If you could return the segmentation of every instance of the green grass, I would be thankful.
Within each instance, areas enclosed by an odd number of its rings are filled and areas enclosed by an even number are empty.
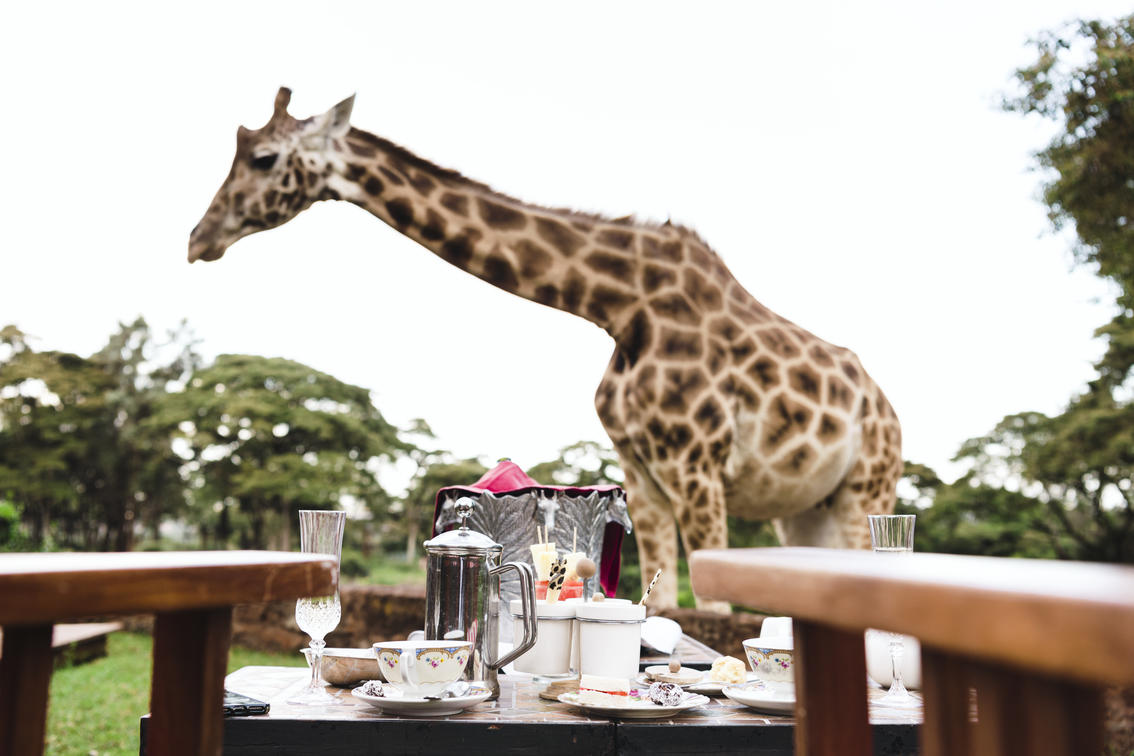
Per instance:
[[[347,582],[354,582],[373,585],[403,585],[412,584],[425,586],[426,574],[424,566],[419,562],[409,563],[403,560],[378,557],[365,562],[369,572],[366,576],[358,577],[352,576],[346,577]]]
[[[46,752],[55,756],[106,754],[137,756],[139,747],[139,718],[149,710],[152,639],[146,634],[119,632],[108,636],[108,657],[88,663],[56,670],[51,682],[46,743]],[[230,652],[228,672],[249,665],[304,666],[304,660],[297,654],[271,654],[235,647]]]

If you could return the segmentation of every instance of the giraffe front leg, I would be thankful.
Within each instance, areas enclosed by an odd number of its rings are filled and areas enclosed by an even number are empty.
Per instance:
[[[652,609],[677,607],[677,580],[676,573],[677,551],[677,533],[672,510],[667,500],[657,491],[649,492],[630,465],[626,465],[624,487],[627,493],[627,502],[637,542],[643,590],[659,568],[663,570],[662,577],[654,587],[648,603]],[[635,601],[639,597],[629,597]]]
[[[699,488],[691,492],[691,496],[682,500],[677,509],[677,521],[680,527],[682,541],[687,560],[691,552],[702,549],[723,549],[728,547],[726,507],[723,487],[718,477],[700,481]],[[697,609],[729,614],[732,608],[727,602],[706,600],[696,597]]]

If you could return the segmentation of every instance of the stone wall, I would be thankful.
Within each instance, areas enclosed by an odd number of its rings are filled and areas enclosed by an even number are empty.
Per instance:
[[[765,615],[736,612],[726,615],[701,610],[676,608],[658,611],[659,615],[672,619],[680,624],[684,633],[714,649],[723,655],[728,655],[744,660],[745,656],[742,644],[743,640],[758,636]]]
[[[340,594],[342,617],[339,627],[326,638],[328,647],[343,647],[364,648],[379,640],[404,639],[413,629],[422,629],[424,621],[425,591],[421,586],[391,586],[343,585]],[[234,613],[233,644],[266,651],[296,651],[308,645],[307,636],[298,629],[294,619],[295,601],[238,606]]]

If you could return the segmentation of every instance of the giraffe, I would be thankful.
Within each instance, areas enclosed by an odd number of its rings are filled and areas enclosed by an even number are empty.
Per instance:
[[[621,461],[644,576],[666,567],[651,602],[655,607],[675,606],[678,531],[685,551],[727,547],[727,515],[771,520],[782,544],[868,548],[867,514],[892,512],[901,469],[900,428],[895,411],[852,351],[826,342],[763,306],[736,280],[716,253],[691,229],[668,222],[657,224],[529,205],[430,162],[389,141],[350,126],[353,96],[320,115],[298,121],[287,113],[291,90],[280,88],[268,123],[258,130],[238,129],[236,153],[231,171],[189,239],[189,261],[219,259],[238,238],[285,223],[318,200],[342,200],[356,204],[448,262],[509,293],[586,318],[612,336],[616,347],[595,394],[596,409]],[[700,606],[723,611],[728,607],[698,601]]]

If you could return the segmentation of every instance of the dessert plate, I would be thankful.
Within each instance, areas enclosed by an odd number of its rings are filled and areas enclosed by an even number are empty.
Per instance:
[[[688,709],[692,709],[708,704],[709,700],[706,696],[687,693],[683,701],[675,706],[663,706],[647,702],[622,704],[613,706],[581,702],[578,693],[565,693],[558,696],[559,701],[583,710],[588,714],[600,716],[633,719],[651,719],[675,715]]]
[[[350,691],[353,697],[379,709],[384,713],[406,716],[432,717],[449,716],[458,714],[488,699],[492,693],[482,688],[472,688],[468,694],[457,697],[434,699],[414,698],[402,696],[397,690],[388,685],[383,685],[383,690],[387,695],[379,696],[364,694],[361,687]]]
[[[794,694],[773,693],[765,688],[760,684],[747,684],[743,685],[728,685],[723,688],[723,694],[732,700],[754,709],[768,713],[787,714],[794,714],[795,699]]]
[[[734,685],[742,685],[756,680],[755,673],[749,671],[746,675],[746,683],[733,683],[708,679],[707,675],[699,682],[693,684],[681,686],[687,691],[712,696],[723,696],[723,688]]]

